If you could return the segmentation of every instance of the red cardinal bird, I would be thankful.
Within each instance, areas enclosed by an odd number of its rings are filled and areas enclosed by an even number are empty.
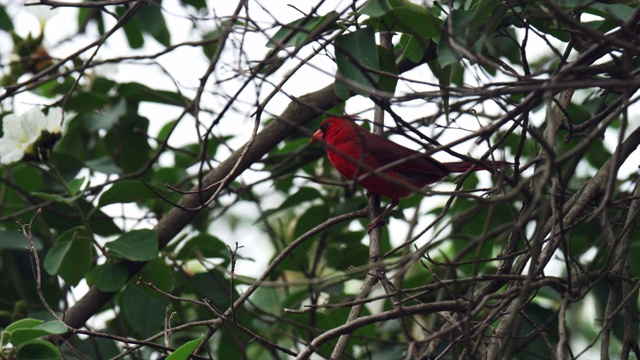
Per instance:
[[[412,189],[401,184],[406,184],[415,189],[437,182],[452,173],[463,173],[475,165],[464,161],[442,163],[428,156],[395,143],[382,136],[369,132],[349,119],[337,118],[328,118],[321,123],[320,127],[311,138],[310,142],[324,142],[329,160],[340,173],[350,180],[356,178],[359,185],[372,192],[391,199],[391,204],[367,226],[368,232],[383,222],[384,218],[391,210],[397,206],[400,198],[408,197],[413,193]],[[489,167],[503,167],[511,164],[507,162],[482,162]],[[384,174],[384,176],[375,175],[376,170],[383,168],[377,172]],[[474,170],[485,170],[477,166]],[[398,161],[398,165],[388,165]],[[402,162],[406,158],[410,159]]]

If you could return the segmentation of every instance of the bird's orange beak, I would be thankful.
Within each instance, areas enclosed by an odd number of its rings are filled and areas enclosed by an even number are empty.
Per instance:
[[[310,142],[322,142],[323,140],[323,134],[321,130],[320,129],[316,131],[310,139]]]

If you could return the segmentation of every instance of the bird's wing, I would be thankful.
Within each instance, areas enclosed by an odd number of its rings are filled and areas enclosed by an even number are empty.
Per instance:
[[[397,161],[401,159],[411,159],[394,166],[386,172],[390,175],[394,176],[396,174],[417,186],[421,187],[425,185],[439,181],[450,173],[446,166],[434,159],[426,155],[393,142],[379,135],[369,133],[365,140],[365,147],[367,155],[365,161],[367,165],[373,168],[378,168]]]

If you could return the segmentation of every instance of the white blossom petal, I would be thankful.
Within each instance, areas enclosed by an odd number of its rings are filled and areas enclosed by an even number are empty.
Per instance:
[[[56,107],[54,108],[50,108],[45,120],[45,125],[43,129],[48,131],[51,133],[62,133],[62,128],[61,126],[63,113],[62,108]]]
[[[18,161],[24,157],[25,152],[23,148],[17,142],[12,139],[3,137],[4,138],[0,138],[0,163],[8,165],[14,162]]]
[[[3,118],[3,136],[0,140],[0,163],[9,164],[20,160],[27,154],[33,155],[34,150],[33,147],[37,142],[44,131],[54,134],[64,132],[67,123],[76,114],[69,114],[65,120],[65,124],[61,126],[63,114],[62,108],[50,108],[48,114],[44,114],[40,108],[35,107],[20,115],[10,114]]]

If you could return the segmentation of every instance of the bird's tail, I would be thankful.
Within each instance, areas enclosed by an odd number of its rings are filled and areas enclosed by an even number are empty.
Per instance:
[[[457,162],[449,162],[441,163],[452,173],[461,173],[466,171],[473,167],[475,171],[480,170],[501,169],[512,166],[512,163],[504,161],[485,161],[481,162],[482,166],[477,164],[463,161]]]

